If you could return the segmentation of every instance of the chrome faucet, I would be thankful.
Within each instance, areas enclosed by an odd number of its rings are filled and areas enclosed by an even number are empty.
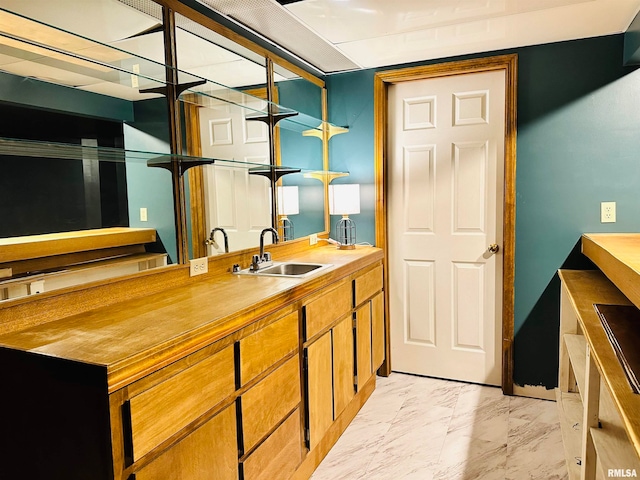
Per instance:
[[[262,268],[272,265],[272,258],[270,253],[264,251],[264,238],[265,234],[269,232],[272,234],[273,244],[278,244],[279,238],[277,231],[273,228],[266,228],[261,231],[260,237],[260,251],[259,255],[253,255],[251,270],[254,271],[260,270]]]
[[[222,232],[224,239],[224,245],[225,253],[229,253],[229,247],[228,236],[226,232],[223,228],[219,227],[216,227],[211,231],[209,239],[204,242],[208,245],[215,245],[215,241],[214,236],[215,236],[215,232],[218,231]]]

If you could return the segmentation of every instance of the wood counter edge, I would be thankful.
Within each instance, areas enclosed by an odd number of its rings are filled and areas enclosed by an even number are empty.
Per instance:
[[[622,250],[629,245],[620,245],[623,243],[627,244],[631,241],[636,241],[639,255],[640,255],[640,234],[582,234],[582,253],[590,259],[636,307],[640,308],[640,264],[629,264],[628,253]]]
[[[602,379],[610,393],[614,404],[636,453],[640,458],[640,395],[633,393],[621,365],[616,356],[593,305],[595,303],[623,304],[630,305],[631,303],[602,272],[597,271],[559,270],[559,275],[571,301],[586,340],[591,349],[591,353]],[[598,293],[597,297],[585,297],[585,291],[587,286]]]

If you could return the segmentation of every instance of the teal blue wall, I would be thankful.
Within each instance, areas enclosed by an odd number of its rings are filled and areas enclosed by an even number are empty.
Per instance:
[[[145,161],[127,159],[127,181],[130,227],[136,227],[155,228],[161,243],[168,254],[172,263],[177,263],[177,250],[171,172],[163,168],[148,168]],[[124,127],[125,149],[158,153],[170,153],[167,106],[165,98],[148,100],[135,102],[134,106],[135,121],[125,123]],[[140,207],[148,208],[148,222],[140,222]]]
[[[300,214],[289,216],[294,225],[295,238],[298,238],[325,230],[324,221],[324,190],[321,182],[317,180],[304,178],[302,173],[311,170],[322,170],[323,161],[322,140],[315,137],[302,136],[300,131],[280,128],[280,148],[282,165],[300,168],[304,171],[298,174],[293,174],[283,177],[283,185],[299,185],[299,208]],[[322,104],[321,89],[303,78],[278,82],[279,104],[296,110],[317,119],[322,120]]]
[[[623,35],[610,36],[488,53],[479,56],[518,53],[518,133],[517,146],[514,382],[519,385],[541,385],[552,389],[557,384],[559,305],[559,283],[556,271],[560,268],[594,268],[578,251],[581,232],[611,232],[640,231],[640,72],[623,65]],[[351,173],[349,180],[361,182],[366,193],[373,185],[373,70],[331,76],[328,81],[330,121],[348,125],[351,133],[333,139],[331,147],[332,168],[346,167]],[[361,215],[354,216],[358,226],[358,240],[374,241],[373,196],[363,192]],[[601,224],[599,214],[600,201],[617,201],[617,224]],[[469,58],[459,57],[430,63]]]
[[[350,215],[356,225],[356,239],[358,243],[367,242],[375,245],[375,188],[373,162],[374,147],[373,134],[374,116],[373,93],[374,70],[364,70],[346,74],[330,76],[327,82],[329,97],[329,121],[335,125],[348,127],[350,132],[334,136],[330,141],[330,170],[341,172],[348,172],[349,176],[335,179],[331,184],[360,184],[360,214]],[[340,220],[341,216],[331,216],[331,238],[336,238],[336,223]]]

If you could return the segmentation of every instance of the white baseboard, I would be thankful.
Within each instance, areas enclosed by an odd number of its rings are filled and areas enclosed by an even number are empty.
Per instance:
[[[546,387],[542,386],[527,385],[523,386],[513,385],[513,395],[518,396],[547,400],[556,401],[555,389],[547,389]]]

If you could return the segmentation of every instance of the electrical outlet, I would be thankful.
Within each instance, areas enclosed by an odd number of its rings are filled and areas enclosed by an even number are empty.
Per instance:
[[[310,235],[309,236],[309,245],[315,245],[317,244],[318,240],[317,234],[312,234]]]
[[[601,223],[616,223],[616,202],[601,202]]]
[[[190,260],[190,276],[194,276],[203,274],[208,272],[208,261],[206,257],[199,258]]]
[[[147,222],[148,220],[147,212],[147,208],[145,207],[141,207],[140,210],[140,221],[143,222]]]

